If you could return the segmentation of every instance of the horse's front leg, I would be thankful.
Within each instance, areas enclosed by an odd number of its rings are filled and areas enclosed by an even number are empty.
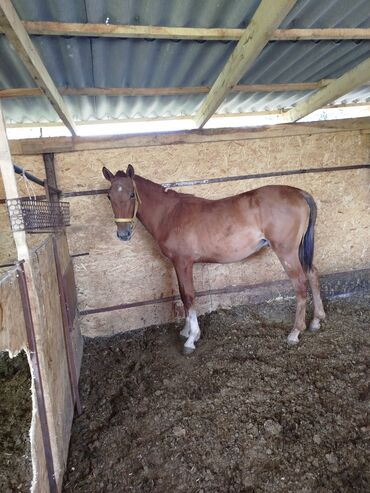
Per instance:
[[[195,343],[200,339],[200,330],[195,309],[193,305],[195,299],[193,281],[193,263],[192,259],[181,257],[173,260],[174,267],[176,272],[179,288],[181,298],[184,305],[185,313],[186,316],[185,325],[180,334],[186,338],[186,341],[183,348],[184,354],[189,354],[195,350]]]

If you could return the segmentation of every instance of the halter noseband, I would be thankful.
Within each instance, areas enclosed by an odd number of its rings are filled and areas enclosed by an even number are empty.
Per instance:
[[[133,187],[135,199],[134,212],[132,217],[130,218],[115,218],[115,222],[118,223],[130,223],[132,232],[135,228],[137,220],[137,216],[138,208],[141,203],[141,200],[137,190],[136,184],[134,180],[132,180]]]

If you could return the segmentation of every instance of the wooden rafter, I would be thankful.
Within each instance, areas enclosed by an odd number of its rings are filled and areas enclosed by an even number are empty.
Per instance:
[[[57,88],[62,95],[77,96],[168,96],[190,94],[204,94],[209,92],[211,86],[194,86],[192,87],[170,87],[148,88],[122,88],[118,87],[104,88],[94,87],[96,88]],[[273,84],[264,84],[236,85],[231,92],[255,93],[256,92],[269,92],[302,91],[316,90],[328,84],[331,80],[322,80],[317,82],[295,83]],[[27,97],[39,96],[43,93],[40,88],[12,88],[0,90],[0,98]]]
[[[81,120],[77,123],[79,128],[111,124],[117,125],[131,123],[152,123],[168,121],[170,122],[177,121],[187,121],[191,119],[191,116],[185,115],[180,116],[161,116],[146,118],[110,118],[102,120]],[[247,117],[254,117],[272,116],[277,118],[277,123],[285,123],[284,116],[284,110],[279,109],[274,110],[252,111],[248,112],[215,114],[213,117],[214,121],[221,122],[231,118],[235,119]],[[370,104],[366,102],[361,102],[363,103],[330,105],[323,106],[320,110],[338,110],[343,109],[347,110],[360,109],[367,115],[370,115]],[[31,122],[23,123],[8,123],[6,127],[10,129],[31,128],[41,129],[55,127],[60,127],[60,122],[48,121],[50,122],[36,123]],[[224,128],[221,126],[217,126],[213,128]],[[364,118],[364,115],[359,118]]]
[[[220,41],[239,41],[246,29],[228,28],[200,28],[178,27],[131,25],[125,25],[94,23],[71,23],[36,21],[24,21],[23,24],[29,35],[74,36],[97,37],[132,38],[169,39]],[[370,28],[320,28],[318,29],[277,29],[272,33],[271,40],[291,41],[302,40],[333,40],[370,39]],[[3,32],[0,25],[0,33]]]
[[[0,24],[7,38],[16,50],[18,55],[21,59],[36,83],[48,99],[63,122],[74,136],[76,133],[76,128],[71,115],[41,59],[10,0],[0,0]]]
[[[284,121],[290,122],[294,122],[303,118],[304,117],[321,108],[325,105],[348,93],[358,87],[366,83],[370,80],[370,57],[338,78],[332,81],[327,85],[306,98],[291,109],[286,112],[284,116]]]
[[[221,72],[203,102],[194,119],[198,127],[203,127],[204,125],[214,113],[222,102],[230,90],[237,84],[240,79],[251,66],[271,37],[272,33],[285,17],[297,1],[295,0],[276,0],[272,2],[268,0],[262,0],[253,17],[250,23],[244,32]]]
[[[102,120],[80,120],[77,127],[86,127],[91,126],[112,124],[143,123],[152,123],[168,121],[186,121],[192,118],[188,115],[183,115],[179,116],[161,116],[141,118],[136,117],[124,118],[109,118]],[[213,116],[214,121],[220,121],[231,118],[250,117],[272,116],[277,117],[279,123],[285,123],[284,115],[287,110],[279,109],[272,110],[250,111],[235,113],[218,113]],[[370,105],[367,101],[360,103],[356,103],[330,104],[322,107],[320,110],[330,110],[347,109],[345,110],[361,109],[368,115],[370,115]],[[41,128],[60,127],[60,122],[51,121],[39,123],[30,122],[24,123],[8,123],[6,128]],[[218,129],[223,127],[214,127]],[[361,116],[363,119],[365,116]]]

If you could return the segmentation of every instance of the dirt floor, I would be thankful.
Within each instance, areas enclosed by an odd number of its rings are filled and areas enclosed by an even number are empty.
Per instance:
[[[194,354],[182,357],[178,332],[181,326],[172,324],[104,339],[86,340],[81,379],[83,415],[75,420],[63,492],[155,492],[162,493],[291,492],[295,493],[370,492],[370,295],[330,301],[326,304],[328,321],[318,333],[304,333],[298,346],[288,348],[286,340],[294,315],[294,301],[257,305],[213,313],[200,318],[202,337]]]
[[[32,479],[32,466],[31,462],[29,432],[31,421],[32,406],[31,397],[31,382],[29,368],[26,356],[23,352],[11,360],[7,353],[0,353],[0,489],[1,493],[29,492]]]

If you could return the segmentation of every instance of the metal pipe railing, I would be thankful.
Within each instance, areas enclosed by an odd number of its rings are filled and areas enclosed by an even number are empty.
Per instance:
[[[20,166],[13,163],[14,171],[18,174],[26,177],[26,178],[34,183],[39,185],[45,188],[46,183],[48,182],[39,178],[35,176],[29,172],[25,170]],[[61,192],[60,190],[49,185],[47,185],[49,190],[50,190],[59,194]]]

